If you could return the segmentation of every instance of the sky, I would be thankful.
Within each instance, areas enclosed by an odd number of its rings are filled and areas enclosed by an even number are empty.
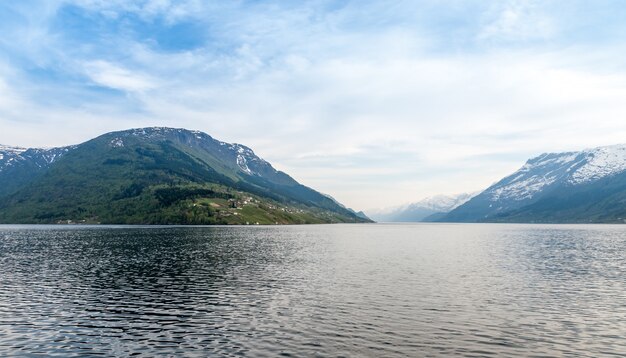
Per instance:
[[[0,0],[0,144],[30,147],[45,147],[77,144],[109,131],[152,126],[166,126],[201,130],[222,141],[242,143],[302,183],[328,194],[358,210],[400,205],[434,195],[479,191],[520,167],[528,158],[547,152],[574,150],[626,142],[626,2],[619,0],[488,1],[484,0],[341,1],[59,0]]]

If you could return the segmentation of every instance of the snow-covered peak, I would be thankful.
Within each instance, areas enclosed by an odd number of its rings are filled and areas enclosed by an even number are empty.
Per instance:
[[[12,166],[18,161],[22,159],[20,155],[28,149],[24,148],[4,145],[0,145],[0,172],[7,167]]]
[[[27,150],[27,148],[18,147],[5,145],[0,144],[0,153],[6,153],[19,154]]]
[[[426,209],[435,212],[448,212],[465,203],[478,194],[478,192],[471,193],[466,193],[451,195],[438,195],[427,197],[419,201],[398,206],[384,208],[382,209],[373,209],[367,210],[367,213],[375,216],[380,215],[384,215],[395,214],[411,210],[420,209]]]
[[[278,173],[271,165],[264,160],[260,158],[248,147],[243,144],[222,142],[213,138],[209,135],[203,132],[196,130],[189,130],[181,128],[157,127],[147,127],[145,128],[137,128],[107,134],[108,145],[114,148],[120,148],[126,146],[127,143],[126,138],[137,137],[150,140],[177,139],[183,141],[186,145],[197,146],[206,150],[215,151],[218,156],[224,159],[231,160],[231,165],[249,175],[256,175],[263,176],[269,173]]]
[[[582,154],[585,158],[585,163],[574,171],[570,178],[569,182],[573,184],[579,184],[594,181],[602,178],[620,173],[626,170],[626,145],[615,145],[611,146],[601,147],[583,151]]]
[[[154,137],[160,136],[173,133],[182,133],[188,130],[178,128],[160,127],[146,127],[144,128],[136,128],[128,130],[121,132],[127,135],[145,137],[149,138]]]
[[[583,150],[579,152],[545,153],[531,159],[515,173],[487,189],[486,193],[490,196],[490,200],[494,202],[507,199],[521,201],[533,199],[536,195],[551,186],[559,184],[568,185],[578,185],[594,181],[626,171],[626,145],[614,145]]]
[[[469,200],[478,193],[461,193],[463,194],[451,195],[438,195],[425,198],[417,202],[410,205],[410,207],[420,207],[430,209],[434,211],[441,212],[448,212],[463,204]]]
[[[0,145],[0,172],[3,172],[9,168],[14,168],[23,165],[32,165],[41,168],[47,167],[73,148],[75,148],[75,146],[52,148],[25,148]]]

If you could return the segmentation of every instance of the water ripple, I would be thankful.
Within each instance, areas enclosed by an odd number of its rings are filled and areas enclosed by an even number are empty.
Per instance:
[[[259,227],[163,227],[159,228],[2,226],[0,235],[0,356],[197,356],[373,357],[414,356],[574,356],[589,357],[626,355],[626,259],[626,226],[478,225],[337,225],[331,226]]]

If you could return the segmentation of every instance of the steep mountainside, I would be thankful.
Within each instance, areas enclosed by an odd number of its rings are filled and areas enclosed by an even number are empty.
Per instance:
[[[468,201],[476,193],[465,193],[456,195],[439,195],[426,198],[418,202],[407,205],[392,208],[380,211],[372,211],[367,213],[375,220],[381,222],[417,222],[432,221],[437,218],[442,216],[462,204]]]
[[[331,196],[327,194],[322,194],[325,196],[330,199],[336,204],[352,213],[358,217],[367,221],[371,221],[371,219],[362,211],[357,212],[351,208],[346,207]]]
[[[246,146],[221,142],[202,132],[168,128],[142,128],[106,134],[77,146],[60,149],[62,154],[35,170],[23,170],[30,179],[22,183],[12,183],[13,189],[0,198],[0,222],[21,223],[39,222],[43,223],[68,222],[133,223],[171,223],[192,224],[348,222],[361,222],[365,221],[327,197],[297,182],[286,174],[275,169]],[[30,150],[20,151],[21,157]]]
[[[450,212],[442,221],[476,222],[481,221],[548,222],[623,222],[626,216],[626,145],[617,145],[574,152],[543,154],[530,160],[516,172],[493,185],[463,205]]]
[[[35,179],[38,175],[42,173],[53,163],[74,147],[68,147],[44,149],[12,147],[0,145],[0,197],[13,193],[21,186]]]

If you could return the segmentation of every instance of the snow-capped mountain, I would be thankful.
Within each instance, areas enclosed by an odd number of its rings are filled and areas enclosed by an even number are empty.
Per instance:
[[[287,174],[273,168],[271,164],[257,156],[250,148],[240,144],[221,142],[202,132],[174,128],[152,127],[107,133],[76,146],[51,149],[30,149],[7,147],[2,151],[3,168],[0,175],[0,220],[6,222],[55,222],[66,219],[115,223],[123,222],[146,223],[244,223],[258,217],[267,223],[348,222],[370,222],[330,198],[298,182]],[[181,202],[201,198],[221,200],[205,210],[206,202],[198,202],[190,208]],[[244,202],[258,201],[245,212],[239,212],[238,199]],[[225,209],[223,217],[216,214],[217,208]]]
[[[367,215],[380,222],[416,222],[431,221],[430,218],[437,218],[463,204],[473,197],[477,193],[463,193],[455,195],[438,195],[425,198],[417,202],[395,207],[379,210],[371,210],[367,211]]]
[[[270,163],[259,157],[247,146],[240,144],[220,141],[201,131],[178,128],[160,127],[150,127],[146,128],[138,128],[105,134],[111,148],[123,148],[128,141],[139,140],[151,142],[156,142],[166,140],[180,143],[192,148],[196,148],[203,153],[209,153],[214,157],[216,165],[221,166],[228,170],[234,170],[247,175],[261,177],[268,180],[285,184],[293,184],[293,179],[272,167]]]
[[[448,212],[461,205],[466,202],[473,197],[477,193],[461,193],[463,194],[451,195],[438,195],[426,198],[416,203],[411,204],[407,207],[421,207],[425,208],[430,209],[437,212]]]
[[[543,154],[530,160],[519,170],[487,190],[491,196],[491,201],[495,202],[501,199],[509,199],[520,201],[531,199],[539,192],[556,183],[566,183],[572,185],[577,185],[592,182],[622,172],[626,169],[626,145],[615,145],[585,150],[580,152],[552,153]]]
[[[71,147],[49,148],[25,148],[0,145],[0,172],[2,172],[8,168],[24,164],[28,162],[39,167],[44,167],[49,165],[73,148]]]
[[[56,148],[24,148],[4,145],[0,145],[0,185],[0,196],[11,193],[16,188],[25,182],[30,180],[46,169],[53,163],[75,147],[71,146]]]
[[[2,145],[0,143],[0,160],[2,160],[3,159],[5,155],[18,155],[26,150],[26,148],[17,147]]]
[[[240,144],[223,142],[215,139],[206,133],[178,128],[156,127],[147,127],[127,130],[105,134],[102,138],[107,141],[108,147],[112,149],[122,150],[126,145],[137,141],[157,143],[163,141],[170,141],[183,144],[189,147],[198,149],[199,153],[207,154],[211,156],[210,160],[219,171],[228,172],[235,171],[249,176],[258,177],[277,184],[295,185],[296,181],[284,173],[273,168],[271,164],[256,155],[249,147]],[[71,146],[55,148],[25,148],[12,146],[0,145],[0,197],[13,192],[15,188],[34,178],[40,173],[44,171],[52,164],[77,146]]]
[[[606,200],[607,186],[619,191],[622,180],[626,174],[626,145],[614,145],[583,150],[579,152],[545,153],[529,160],[518,171],[496,183],[468,202],[449,213],[445,218],[446,221],[498,221],[505,218],[530,216],[520,213],[530,210],[532,206],[539,207],[552,200],[552,205],[556,205],[561,201],[573,201],[578,205],[579,199],[592,206],[598,199]],[[565,210],[568,204],[563,202],[559,210]],[[589,196],[584,201],[580,196],[584,194]],[[617,209],[626,207],[618,203]],[[543,221],[540,217],[532,221]],[[554,215],[556,208],[549,214]],[[546,221],[552,220],[546,217]]]

